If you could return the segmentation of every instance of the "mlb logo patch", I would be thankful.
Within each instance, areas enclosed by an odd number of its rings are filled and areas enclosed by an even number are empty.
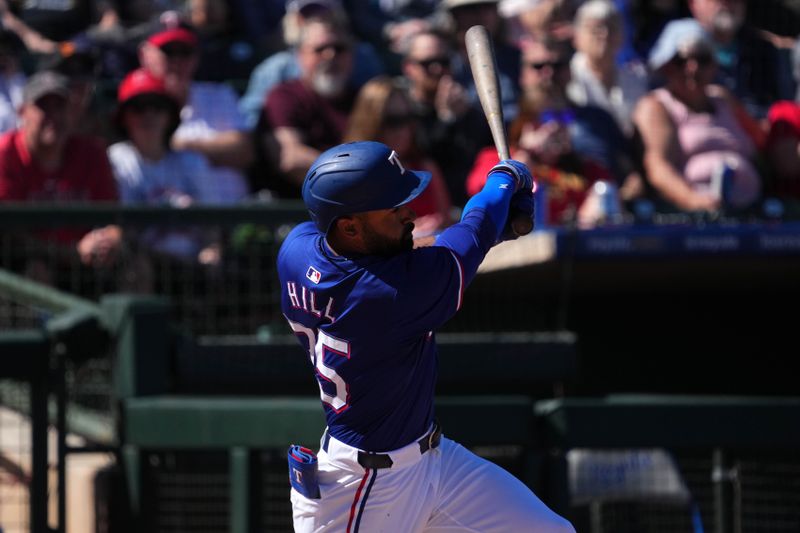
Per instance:
[[[306,277],[310,280],[315,284],[319,284],[321,277],[321,273],[312,266],[309,266],[308,271],[307,269]]]

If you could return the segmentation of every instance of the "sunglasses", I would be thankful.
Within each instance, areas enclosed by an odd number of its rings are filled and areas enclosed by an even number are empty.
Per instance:
[[[405,126],[413,122],[414,120],[413,116],[406,114],[388,114],[383,118],[382,125],[385,128],[397,128]]]
[[[714,62],[714,58],[712,54],[708,52],[703,52],[701,53],[693,54],[689,54],[685,56],[679,54],[674,57],[672,61],[677,65],[682,67],[686,65],[690,60],[694,60],[699,66],[703,67],[708,66]]]
[[[142,96],[144,97],[137,97],[132,99],[128,102],[126,108],[135,113],[143,113],[147,111],[170,111],[172,107],[168,100],[162,97]]]
[[[161,47],[161,49],[164,54],[169,57],[179,57],[184,58],[193,56],[196,52],[195,48],[191,46],[180,44],[167,44]]]
[[[565,67],[569,64],[567,60],[556,60],[558,61],[540,62],[529,62],[525,65],[533,70],[540,71],[548,67],[549,67],[553,70],[557,70],[561,69]]]
[[[333,50],[337,54],[341,54],[350,50],[350,46],[345,43],[331,43],[318,46],[312,49],[315,54],[319,55],[323,53],[327,50]]]
[[[418,60],[410,60],[426,69],[424,70],[430,71],[433,66],[436,66],[442,70],[449,69],[451,65],[451,60],[447,57],[433,57],[433,58]]]

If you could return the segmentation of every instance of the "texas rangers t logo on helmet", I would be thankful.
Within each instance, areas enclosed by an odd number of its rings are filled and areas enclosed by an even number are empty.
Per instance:
[[[398,155],[396,151],[392,150],[388,158],[391,164],[398,166],[400,168],[401,174],[405,174],[405,169],[400,160]]]

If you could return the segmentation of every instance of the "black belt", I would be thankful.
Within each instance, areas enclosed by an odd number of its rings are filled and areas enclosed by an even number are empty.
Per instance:
[[[358,462],[364,469],[380,469],[392,467],[393,462],[389,454],[385,454],[360,451],[358,453]],[[440,445],[442,431],[438,421],[434,423],[434,429],[428,434],[417,442],[420,450],[420,454],[423,454],[430,450]],[[323,449],[327,450],[327,445],[329,440],[329,436],[327,430],[323,440]]]

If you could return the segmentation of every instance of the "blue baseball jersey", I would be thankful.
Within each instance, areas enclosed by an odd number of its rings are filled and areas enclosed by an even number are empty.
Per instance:
[[[434,331],[448,320],[461,306],[464,290],[497,237],[498,230],[485,209],[471,209],[462,221],[441,233],[434,246],[412,250],[388,257],[374,256],[343,257],[333,253],[316,227],[310,222],[300,224],[290,233],[278,253],[278,271],[282,288],[282,310],[314,367],[330,434],[337,439],[359,449],[376,452],[390,451],[406,445],[425,433],[434,419],[434,398],[438,359]]]

